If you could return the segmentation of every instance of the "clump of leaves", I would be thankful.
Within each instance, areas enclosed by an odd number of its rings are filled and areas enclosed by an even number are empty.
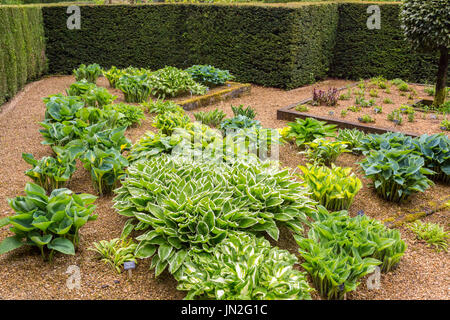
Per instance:
[[[350,100],[352,95],[352,91],[351,88],[347,88],[347,92],[345,94],[341,94],[339,97],[339,100]]]
[[[244,116],[251,119],[255,119],[255,118],[257,114],[255,110],[251,106],[247,106],[245,109],[243,104],[242,106],[242,104],[238,106],[231,106],[232,111],[235,117],[240,116]]]
[[[194,113],[194,116],[197,121],[199,121],[204,124],[207,125],[215,127],[219,125],[226,116],[226,114],[222,111],[221,111],[216,108],[216,109],[209,111],[201,111]]]
[[[361,107],[352,105],[353,106],[349,106],[346,110],[353,112],[359,112],[361,111]]]
[[[43,99],[46,107],[45,116],[45,121],[48,123],[69,121],[75,119],[78,111],[84,107],[84,102],[80,97],[76,96],[65,96],[61,94],[57,94],[55,95],[51,95]]]
[[[37,161],[32,154],[28,154],[22,153],[22,157],[27,163],[32,165],[33,168],[26,170],[25,174],[31,178],[34,182],[44,188],[49,194],[52,190],[64,187],[75,171],[76,169],[76,161],[68,152],[64,152],[55,157],[44,157]]]
[[[448,238],[450,238],[450,234],[444,230],[442,226],[436,223],[424,223],[419,220],[407,226],[410,230],[414,232],[414,233],[418,239],[423,240],[427,242],[428,246],[434,246],[436,251],[439,252],[443,249],[446,253],[448,250]]]
[[[102,69],[99,64],[94,63],[96,64],[91,64],[87,66],[85,64],[81,64],[78,68],[73,70],[73,73],[76,79],[76,81],[80,81],[84,79],[91,83],[95,84],[98,78],[102,73]]]
[[[388,104],[393,104],[393,101],[389,98],[384,98],[383,103]]]
[[[364,96],[357,96],[355,99],[355,103],[356,105],[361,107],[368,108],[374,105],[375,104],[375,100],[373,99],[365,100]]]
[[[74,255],[79,242],[79,229],[86,223],[91,220],[95,220],[98,216],[93,214],[95,207],[92,203],[96,200],[95,196],[87,194],[75,194],[71,191],[65,188],[56,189],[51,192],[50,196],[47,196],[45,189],[33,183],[28,183],[25,187],[25,196],[20,196],[8,200],[10,207],[14,210],[16,214],[1,220],[0,225],[3,226],[9,224],[13,225],[10,229],[15,235],[4,239],[0,244],[0,255],[23,246],[28,245],[38,247],[44,260],[48,258],[51,261],[55,252],[56,251],[66,254]]]
[[[353,202],[355,196],[362,187],[361,181],[357,178],[355,174],[351,172],[351,168],[345,168],[337,167],[334,165],[330,168],[324,166],[320,166],[307,164],[307,166],[299,166],[303,174],[298,176],[304,180],[304,185],[308,187],[311,192],[311,197],[329,210],[335,211],[346,210],[350,207]]]
[[[184,70],[189,73],[193,79],[195,81],[206,86],[212,88],[210,87],[220,86],[226,83],[226,82],[234,79],[234,75],[233,77],[228,70],[223,70],[210,65],[194,65]]]
[[[364,123],[371,123],[375,122],[375,118],[374,120],[370,115],[366,114],[359,117],[358,116],[358,121]]]
[[[176,112],[184,114],[185,112],[183,108],[179,105],[174,102],[169,100],[165,101],[161,99],[157,99],[157,100],[142,103],[143,106],[146,107],[149,113],[154,113],[159,114],[168,112],[172,112],[176,113]]]
[[[394,122],[397,125],[402,125],[403,119],[400,109],[394,109],[392,112],[387,115],[387,120]]]
[[[133,162],[139,160],[146,159],[166,153],[170,153],[181,141],[182,137],[177,135],[167,136],[164,134],[158,133],[148,132],[138,140],[132,147],[128,156],[129,162]]]
[[[158,252],[152,259],[152,266],[157,277],[168,265],[170,273],[175,273],[182,264],[188,252],[209,252],[226,238],[229,231],[236,230],[244,230],[252,232],[265,232],[276,240],[279,235],[278,225],[284,225],[297,232],[302,229],[302,222],[313,209],[314,202],[306,196],[306,191],[286,170],[280,171],[270,167],[270,163],[260,163],[256,158],[252,161],[237,161],[230,163],[207,161],[195,161],[194,165],[191,158],[163,156],[141,162],[136,162],[128,168],[128,177],[122,182],[122,186],[116,190],[117,195],[114,199],[114,206],[120,214],[132,218],[134,222],[135,230],[141,230],[145,232],[136,238],[139,242],[135,255],[140,258],[149,258]]]
[[[441,130],[448,131],[450,131],[450,120],[444,119],[440,124],[440,126]]]
[[[378,97],[378,90],[376,89],[371,89],[369,92],[369,94],[370,96],[376,98],[374,97]]]
[[[366,138],[366,134],[364,132],[355,128],[353,129],[340,129],[336,138],[337,141],[345,142],[347,144],[347,148],[353,152],[356,153],[361,152],[357,149],[361,146],[363,138]]]
[[[293,300],[311,300],[309,292],[313,291],[307,283],[305,273],[292,268],[297,262],[297,258],[287,251],[271,246],[269,242],[263,238],[237,232],[231,234],[228,238],[214,248],[212,252],[207,254],[191,254],[183,266],[183,274],[179,279],[178,290],[189,291],[185,299],[192,299],[196,297],[223,300],[282,300],[286,299]]]
[[[294,139],[297,146],[300,147],[304,145],[305,143],[310,142],[318,138],[333,137],[336,135],[335,129],[337,125],[330,125],[316,119],[312,118],[308,118],[304,119],[296,119],[296,121],[288,124],[289,128],[289,132],[287,135],[287,139]]]
[[[299,104],[301,105],[297,105],[295,108],[296,111],[301,112],[307,112],[309,111],[309,107],[305,104]]]
[[[383,110],[382,106],[375,106],[374,109],[374,113],[376,114],[380,114],[384,111]]]
[[[339,92],[337,88],[331,88],[327,90],[326,91],[314,88],[313,91],[313,105],[321,105],[332,106],[336,106],[338,101],[338,92]]]
[[[340,141],[333,141],[323,138],[318,138],[311,142],[305,143],[307,146],[306,151],[300,153],[305,153],[308,159],[316,164],[320,164],[328,166],[335,162],[339,155],[345,152],[350,152],[347,148],[347,143]]]
[[[117,81],[116,86],[119,89],[124,93],[125,101],[133,103],[140,103],[148,101],[151,93],[152,88],[147,80],[147,75],[124,75]]]
[[[221,122],[220,127],[220,128],[224,134],[225,135],[229,134],[233,134],[240,130],[254,127],[257,128],[261,128],[261,125],[259,120],[255,120],[246,116],[242,115],[239,115],[232,118],[226,119]]]
[[[186,127],[190,123],[191,123],[190,119],[187,115],[177,112],[167,112],[162,114],[159,114],[155,117],[152,125],[158,129],[159,129],[161,133],[167,135],[171,135],[175,128],[182,128]]]
[[[417,192],[423,192],[434,183],[425,176],[435,173],[424,167],[424,158],[414,154],[412,150],[396,149],[387,149],[379,151],[372,151],[360,164],[366,176],[373,181],[373,185],[378,195],[386,200],[394,202],[402,202],[406,200],[413,194]]]
[[[448,183],[450,182],[450,138],[442,133],[440,134],[428,135],[424,134],[414,140],[415,148],[416,152],[425,159],[425,167],[437,173],[429,178],[436,181],[439,180]]]
[[[132,239],[119,238],[115,238],[108,241],[106,240],[102,240],[98,242],[94,242],[92,247],[88,248],[88,250],[94,251],[99,254],[101,261],[109,265],[120,274],[121,272],[121,268],[125,262],[131,261],[137,263],[134,253],[136,249],[137,245]]]
[[[131,105],[123,103],[114,104],[110,105],[104,107],[105,110],[113,110],[120,113],[121,115],[117,122],[116,121],[116,126],[123,126],[128,127],[139,124],[140,126],[141,120],[145,119],[144,112],[140,106]]]
[[[413,150],[417,147],[413,139],[410,137],[398,132],[389,132],[382,134],[369,134],[362,138],[360,145],[357,149],[366,155],[373,150],[387,150],[395,148],[400,149],[404,149]]]

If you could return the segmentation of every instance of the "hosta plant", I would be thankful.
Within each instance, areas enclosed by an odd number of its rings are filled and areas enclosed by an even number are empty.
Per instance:
[[[220,128],[224,134],[225,135],[229,134],[233,134],[242,129],[252,128],[253,127],[257,128],[261,128],[261,124],[259,120],[255,120],[246,116],[242,115],[239,115],[232,118],[225,119],[225,120],[221,122],[220,127]]]
[[[165,153],[169,153],[182,141],[182,137],[177,135],[167,136],[164,134],[158,133],[154,133],[149,131],[138,140],[132,147],[127,158],[129,162],[133,162],[139,160],[148,159],[152,157],[158,156]]]
[[[311,193],[311,197],[329,210],[335,211],[346,210],[350,207],[353,202],[355,196],[362,187],[361,181],[357,178],[355,174],[351,172],[351,168],[344,168],[333,166],[330,168],[324,166],[308,165],[306,166],[299,166],[303,174],[299,176],[304,182],[304,185],[307,186]]]
[[[216,107],[216,109],[209,111],[201,111],[194,113],[194,116],[196,120],[206,125],[216,127],[219,125],[226,116],[226,115],[223,111],[219,111]]]
[[[86,79],[82,79],[82,80],[72,83],[66,91],[67,96],[80,96],[87,93],[88,92],[97,86],[93,83],[88,82]]]
[[[38,123],[44,128],[39,130],[44,139],[41,143],[45,145],[56,146],[64,146],[68,143],[74,139],[78,138],[82,133],[84,129],[87,125],[84,121],[80,120],[70,120],[72,121],[54,122],[48,122],[46,121]]]
[[[177,271],[183,260],[187,251],[202,252],[209,252],[226,238],[230,230],[244,230],[252,232],[264,232],[276,240],[279,236],[278,225],[284,225],[296,232],[302,231],[302,223],[313,210],[314,202],[307,197],[305,188],[293,179],[287,170],[280,171],[274,168],[268,163],[261,163],[257,160],[249,161],[236,161],[230,164],[221,162],[193,161],[189,158],[162,156],[141,162],[134,162],[127,170],[128,177],[122,181],[122,186],[114,192],[118,193],[114,200],[114,206],[121,215],[133,218],[135,230],[143,232],[136,239],[139,243],[136,252],[137,258],[152,258],[152,265],[155,269],[155,274],[159,275],[174,259],[180,260],[175,266],[171,265],[169,270],[172,274]]]
[[[118,150],[113,148],[104,150],[95,147],[91,150],[89,150],[80,158],[85,168],[90,172],[92,183],[94,188],[101,196],[109,193],[118,186],[119,180],[125,177],[124,167],[128,166],[128,161],[122,156]]]
[[[121,273],[124,262],[135,262],[137,265],[137,260],[134,255],[137,245],[132,239],[119,238],[115,238],[108,241],[106,240],[102,240],[98,242],[94,242],[92,247],[87,249],[97,253],[102,261],[110,266],[120,274]]]
[[[440,134],[429,135],[425,134],[413,140],[416,146],[416,152],[425,159],[425,167],[436,172],[436,174],[430,177],[430,179],[450,183],[450,137],[442,133]]]
[[[435,174],[434,172],[424,167],[424,158],[414,154],[411,150],[395,149],[388,149],[390,150],[372,151],[360,164],[367,178],[371,179],[376,192],[381,197],[386,200],[394,202],[403,202],[416,192],[423,192],[434,183],[425,175]]]
[[[185,69],[186,73],[187,71],[195,81],[208,87],[213,87],[222,85],[231,80],[235,78],[232,76],[228,70],[223,70],[210,65],[194,65],[189,68]]]
[[[286,250],[282,250],[276,247],[272,247],[268,241],[262,238],[243,233],[232,233],[228,238],[214,248],[210,254],[190,254],[182,267],[182,276],[179,277],[177,289],[188,291],[186,299],[192,299],[196,297],[223,300],[310,300],[310,292],[314,290],[309,287],[304,273],[292,268],[297,262],[297,258]],[[175,259],[172,264],[176,263]]]
[[[335,162],[339,155],[346,152],[350,152],[347,148],[347,143],[340,141],[333,141],[323,138],[318,138],[311,142],[306,143],[306,151],[300,153],[305,153],[307,158],[312,162],[316,164],[322,164],[328,166]]]
[[[242,105],[236,106],[231,106],[232,111],[235,117],[239,116],[241,115],[254,120],[257,114],[255,110],[250,106],[248,106],[244,108],[244,105],[240,104]]]
[[[111,110],[115,111],[121,114],[116,123],[116,126],[124,126],[129,127],[137,124],[140,125],[142,120],[145,119],[144,112],[140,106],[131,105],[123,103],[114,104],[105,106],[104,110],[108,111]]]
[[[407,226],[414,233],[418,239],[426,241],[429,246],[433,246],[437,252],[444,250],[446,253],[448,250],[448,238],[450,238],[450,233],[445,231],[444,227],[436,223],[425,223],[419,220]]]
[[[83,101],[85,101],[86,105],[86,106],[95,107],[102,107],[109,104],[113,103],[113,101],[118,97],[114,95],[112,95],[106,88],[94,86],[93,88],[80,96]]]
[[[355,153],[360,153],[359,149],[358,149],[361,145],[363,139],[367,136],[364,132],[357,129],[340,129],[336,139],[338,141],[344,142],[347,146],[348,149]]]
[[[22,153],[22,157],[27,163],[32,165],[33,168],[26,170],[25,174],[31,178],[34,182],[44,188],[49,194],[52,190],[64,187],[76,169],[76,161],[69,153],[64,152],[55,157],[44,157],[37,161],[32,154],[26,153],[28,154]]]
[[[88,194],[75,194],[70,190],[63,188],[53,190],[49,197],[43,188],[33,183],[28,183],[25,188],[25,196],[20,196],[8,200],[10,207],[15,211],[15,215],[8,217],[0,222],[0,225],[11,224],[10,230],[16,235],[4,239],[0,244],[0,254],[7,252],[26,245],[35,246],[39,249],[43,258],[51,261],[55,251],[67,254],[74,255],[79,242],[79,229],[86,223],[91,220],[95,220],[98,216],[93,213],[95,206],[91,204],[95,201],[96,197]]]
[[[65,96],[61,94],[55,94],[57,95],[52,95],[45,98],[43,100],[46,106],[45,117],[45,121],[49,123],[66,121],[73,120],[76,116],[77,112],[84,107],[84,102],[80,97],[74,96]]]
[[[123,92],[126,102],[136,103],[140,103],[148,101],[151,93],[151,87],[148,82],[146,75],[137,76],[129,75],[123,75],[117,82],[115,86]]]
[[[166,112],[168,113],[157,114],[153,121],[152,126],[156,128],[163,134],[167,135],[171,135],[175,128],[183,128],[187,126],[191,122],[190,118],[186,115],[181,113],[175,112]]]
[[[76,81],[79,81],[85,79],[89,82],[95,84],[98,78],[102,73],[102,69],[99,64],[94,63],[87,66],[85,64],[81,64],[78,68],[73,70],[73,73],[76,79]]]
[[[156,99],[158,100],[150,100],[152,101],[142,103],[143,106],[147,109],[149,113],[154,113],[159,114],[169,112],[180,113],[184,114],[185,112],[183,108],[179,105],[172,101],[165,101],[161,99]]]
[[[109,84],[112,88],[116,88],[117,81],[121,78],[120,77],[124,75],[124,71],[121,70],[114,66],[113,66],[108,70],[103,70],[103,74],[107,79],[109,83]]]
[[[397,149],[401,149],[414,150],[415,148],[414,140],[410,137],[398,132],[389,132],[382,134],[369,134],[362,138],[359,146],[355,149],[366,155],[374,150],[387,150],[396,148]]]
[[[311,118],[304,119],[296,119],[296,121],[288,124],[290,128],[286,138],[293,139],[298,147],[304,146],[304,143],[311,142],[318,138],[333,137],[336,135],[335,130],[336,126],[327,124],[324,122]]]

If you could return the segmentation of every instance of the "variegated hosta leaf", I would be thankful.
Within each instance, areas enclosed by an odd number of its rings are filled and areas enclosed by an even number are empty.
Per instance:
[[[186,298],[190,299],[196,297],[226,300],[240,300],[245,299],[252,300],[295,299],[311,299],[309,292],[312,290],[306,281],[305,274],[292,268],[298,259],[287,251],[272,247],[267,240],[243,233],[233,232],[229,237],[213,249],[212,253],[190,254],[182,268],[182,275],[176,278],[179,282],[178,289],[189,291]]]
[[[225,238],[229,230],[242,230],[265,232],[273,238],[278,239],[278,226],[283,224],[297,232],[301,230],[302,223],[314,210],[315,203],[307,197],[306,189],[293,179],[287,170],[280,171],[255,159],[251,162],[237,161],[231,164],[220,162],[196,162],[178,157],[162,156],[135,163],[128,168],[128,177],[122,182],[122,187],[116,190],[115,207],[120,214],[135,218],[138,222],[135,230],[148,230],[136,239],[150,245],[175,247],[172,251],[158,251],[158,256],[164,261],[170,261],[178,250],[184,249],[196,252],[208,252]]]

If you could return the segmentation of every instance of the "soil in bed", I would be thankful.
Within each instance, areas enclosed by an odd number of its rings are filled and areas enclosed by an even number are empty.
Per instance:
[[[340,90],[337,96],[348,95],[346,100],[339,99],[336,106],[312,105],[309,101],[306,105],[309,109],[308,111],[296,110],[306,115],[326,117],[338,121],[352,122],[362,126],[368,126],[386,129],[392,131],[397,131],[419,135],[424,133],[431,134],[444,132],[448,135],[450,132],[442,130],[440,124],[444,118],[444,115],[431,112],[423,112],[415,110],[414,117],[411,122],[406,113],[401,114],[403,120],[400,126],[392,121],[388,120],[388,114],[392,113],[395,109],[401,110],[404,105],[412,105],[418,100],[433,100],[424,90],[428,87],[423,85],[409,84],[408,87],[409,91],[400,91],[397,86],[390,84],[389,90],[383,89],[367,80],[365,81],[364,100],[368,101],[372,99],[373,103],[370,107],[359,106],[356,102],[356,98],[361,90],[357,85]],[[363,123],[358,120],[365,115],[369,115],[376,122]],[[381,107],[381,113],[376,113],[375,110]],[[371,90],[375,96],[370,95]],[[290,111],[296,111],[293,107]],[[308,98],[312,98],[312,93]],[[340,114],[344,111],[345,115]],[[353,109],[354,106],[359,109]],[[324,90],[333,88],[329,87]]]
[[[186,293],[176,290],[176,281],[165,271],[157,280],[149,269],[149,261],[139,261],[131,279],[127,279],[127,273],[118,274],[107,265],[97,260],[94,252],[86,250],[93,242],[118,237],[126,219],[116,213],[112,207],[112,196],[97,199],[98,220],[87,223],[81,230],[81,243],[76,256],[56,255],[52,264],[42,262],[39,252],[29,248],[22,248],[10,253],[0,256],[0,299],[182,299]],[[46,78],[29,84],[11,101],[0,108],[0,218],[14,214],[5,199],[22,194],[25,184],[31,180],[22,173],[30,167],[21,158],[22,152],[29,152],[39,158],[51,154],[50,148],[40,144],[42,139],[38,131],[40,127],[38,123],[43,120],[45,109],[42,98],[51,94],[62,92],[75,80],[70,76]],[[348,295],[348,299],[450,299],[449,253],[437,253],[415,238],[407,228],[400,227],[403,237],[409,246],[398,268],[390,274],[381,274],[381,289],[368,291],[363,278],[357,291]],[[250,95],[206,107],[200,110],[211,110],[217,108],[232,116],[230,105],[250,105],[255,108],[264,127],[280,128],[287,123],[276,119],[276,109],[309,98],[313,85],[289,91],[253,86]],[[399,209],[412,209],[425,202],[435,200],[450,194],[450,187],[439,183],[422,194],[413,197],[408,203],[400,205],[389,203],[378,198],[361,174],[357,172],[364,184],[349,212],[352,216],[361,209],[369,216],[383,220]],[[94,193],[88,173],[80,166],[67,187],[76,192]],[[295,170],[298,165],[306,163],[304,157],[298,154],[293,145],[283,145],[280,150],[280,159],[283,165]],[[81,274],[81,289],[70,290],[65,286],[69,275],[65,273],[70,265],[79,266]],[[126,135],[134,142],[148,130],[155,131],[151,124],[153,116],[149,114],[141,126],[127,130]],[[276,245],[296,253],[296,245],[287,229],[283,231]],[[338,166],[350,166],[357,170],[357,163],[363,158],[350,154],[344,154],[337,161]],[[441,211],[423,219],[427,221],[439,222],[449,229],[449,211]],[[339,80],[327,80],[314,85],[318,88],[342,87],[352,82]],[[105,78],[99,78],[98,85],[106,87],[119,97],[115,102],[121,102],[122,94],[110,89]],[[0,228],[0,240],[11,235],[8,227]],[[315,293],[312,298],[320,299]],[[187,112],[192,118],[194,112]]]

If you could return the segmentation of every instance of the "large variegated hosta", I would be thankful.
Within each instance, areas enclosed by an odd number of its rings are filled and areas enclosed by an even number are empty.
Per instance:
[[[306,280],[306,274],[292,268],[298,261],[295,255],[291,254],[287,251],[271,246],[269,242],[263,238],[243,233],[231,233],[227,239],[213,249],[212,253],[190,254],[183,266],[183,275],[178,278],[179,284],[177,289],[189,291],[185,299],[192,299],[196,297],[229,300],[265,300],[298,299],[307,300],[311,299],[309,292],[314,291],[309,286]]]
[[[201,252],[210,252],[213,247],[225,239],[229,230],[243,230],[255,232],[265,232],[276,240],[279,235],[278,226],[282,224],[297,232],[302,231],[302,222],[313,211],[314,201],[308,198],[305,188],[293,179],[287,170],[279,170],[255,160],[243,162],[237,161],[231,164],[220,162],[194,162],[190,159],[175,157],[162,156],[157,158],[151,158],[143,162],[137,162],[128,168],[128,177],[122,182],[122,187],[116,190],[115,207],[120,214],[132,218],[136,223],[134,229],[146,231],[136,238],[139,242],[136,253],[139,258],[150,258],[158,249],[158,253],[152,260],[152,266],[156,268],[157,276],[169,265],[169,270],[172,274],[179,269],[188,251]]]

